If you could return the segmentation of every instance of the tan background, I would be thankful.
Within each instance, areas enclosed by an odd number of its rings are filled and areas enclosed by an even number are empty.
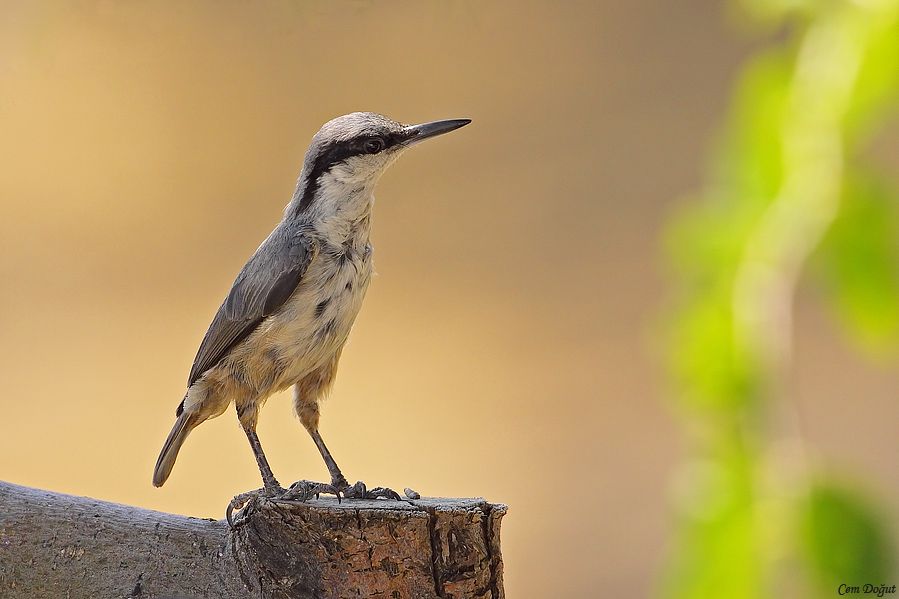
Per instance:
[[[173,418],[196,347],[238,269],[281,215],[309,139],[323,121],[351,110],[375,110],[408,122],[470,116],[472,126],[410,152],[385,176],[378,190],[374,239],[378,272],[344,357],[333,396],[323,411],[323,434],[349,478],[437,495],[480,495],[512,505],[503,529],[509,597],[645,596],[653,588],[670,528],[667,496],[679,453],[677,423],[666,400],[656,336],[664,289],[657,236],[679,198],[700,184],[707,144],[726,105],[728,88],[750,46],[715,2],[594,2],[489,4],[475,1],[438,3],[296,2],[237,3],[3,2],[0,6],[0,394],[0,479],[187,514],[219,517],[232,494],[260,485],[251,452],[231,412],[194,432],[164,489],[150,487],[152,463]],[[895,360],[867,367],[846,347],[811,293],[800,299],[797,388],[808,438],[824,463],[848,471],[893,504],[899,494]],[[281,481],[327,476],[315,448],[292,414],[287,396],[272,398],[261,419],[260,436]],[[897,165],[897,145],[882,144],[881,155]]]

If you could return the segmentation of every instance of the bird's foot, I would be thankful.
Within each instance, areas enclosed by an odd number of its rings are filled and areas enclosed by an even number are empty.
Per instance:
[[[252,503],[262,499],[273,499],[287,492],[276,483],[275,485],[249,491],[236,495],[229,504],[226,510],[226,519],[229,525],[233,529],[240,525],[245,521],[246,515],[246,509]],[[233,517],[235,509],[237,511],[236,518]]]
[[[335,496],[340,503],[342,497],[341,490],[333,485],[305,480],[301,480],[292,484],[288,489],[277,496],[275,500],[281,500],[288,501],[299,500],[304,502],[313,497],[318,498],[320,494],[330,494]]]
[[[401,496],[391,489],[383,487],[368,489],[363,481],[357,481],[354,485],[349,485],[345,478],[334,478],[330,484],[303,480],[294,482],[288,490],[273,498],[275,501],[282,500],[288,501],[299,500],[305,502],[313,497],[318,498],[320,494],[327,494],[334,495],[340,503],[342,498],[363,499],[376,499],[380,498],[401,500]]]
[[[368,488],[362,480],[350,486],[344,479],[331,484],[302,480],[295,482],[286,490],[277,485],[262,488],[242,493],[233,498],[226,509],[226,519],[229,525],[233,529],[243,524],[246,520],[247,508],[253,503],[261,500],[280,501],[300,501],[305,502],[313,497],[318,498],[320,494],[330,494],[335,496],[339,503],[342,498],[361,499],[377,499],[381,498],[401,501],[401,496],[390,488],[382,487]],[[417,499],[419,494],[407,489],[405,494],[411,499]]]
[[[235,496],[228,505],[226,511],[226,519],[229,525],[232,530],[244,523],[246,509],[250,503],[256,500],[261,496],[263,489],[251,491],[245,492]],[[237,509],[237,518],[233,518],[233,512]]]
[[[382,487],[376,487],[369,490],[363,481],[358,481],[353,485],[349,485],[342,489],[344,497],[358,499],[376,499],[381,498],[397,500],[401,500],[400,495],[390,488]]]

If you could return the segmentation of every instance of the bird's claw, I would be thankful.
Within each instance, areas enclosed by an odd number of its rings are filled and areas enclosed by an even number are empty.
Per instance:
[[[340,503],[342,496],[341,490],[330,484],[316,482],[305,480],[301,480],[294,483],[284,492],[275,499],[287,501],[298,500],[305,502],[314,496],[317,500],[320,494],[327,493],[335,496]]]
[[[402,501],[401,496],[392,489],[384,487],[376,487],[369,490],[363,481],[358,481],[353,485],[344,484],[340,486],[332,484],[322,483],[305,480],[301,480],[294,483],[286,490],[280,487],[268,487],[242,493],[233,498],[226,509],[226,519],[229,525],[233,529],[245,523],[247,509],[251,503],[259,500],[282,501],[294,501],[298,500],[304,503],[313,497],[318,498],[320,494],[330,494],[335,496],[340,503],[342,498],[363,499],[377,499],[382,498]]]
[[[304,502],[313,497],[318,498],[319,494],[325,493],[333,495],[340,501],[344,498],[361,499],[376,499],[381,498],[401,500],[400,495],[391,489],[384,487],[376,487],[369,490],[363,481],[358,481],[353,485],[348,485],[344,479],[327,484],[303,480],[295,482],[287,491],[274,499],[276,500],[299,500]]]
[[[276,483],[275,485],[262,488],[242,493],[234,497],[226,508],[226,519],[230,527],[233,529],[242,524],[246,518],[246,510],[252,502],[262,499],[276,499],[287,492]],[[237,518],[232,517],[236,508],[237,512]]]
[[[389,488],[383,487],[376,487],[372,489],[368,489],[363,481],[358,481],[354,484],[343,489],[344,496],[348,498],[361,499],[376,499],[380,498],[393,499],[399,501],[401,498],[398,493]]]
[[[227,507],[226,512],[226,519],[231,529],[235,528],[244,522],[245,518],[244,512],[251,502],[255,500],[265,492],[262,489],[241,493],[233,498]],[[236,508],[238,512],[237,519],[233,518],[233,513]]]

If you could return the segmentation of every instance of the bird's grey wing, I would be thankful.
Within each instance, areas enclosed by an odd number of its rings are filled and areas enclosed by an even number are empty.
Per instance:
[[[228,296],[217,312],[201,344],[189,375],[188,388],[192,385],[208,370],[218,364],[232,348],[254,331],[264,319],[277,311],[291,295],[301,280],[314,254],[314,243],[306,235],[291,233],[279,227],[264,242],[239,273]]]

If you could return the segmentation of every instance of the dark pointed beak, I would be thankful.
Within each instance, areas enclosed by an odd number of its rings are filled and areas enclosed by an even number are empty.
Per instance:
[[[450,132],[460,128],[470,123],[471,119],[454,119],[450,120],[444,120],[415,125],[406,126],[405,131],[407,138],[405,142],[407,146],[415,144],[426,139]]]

